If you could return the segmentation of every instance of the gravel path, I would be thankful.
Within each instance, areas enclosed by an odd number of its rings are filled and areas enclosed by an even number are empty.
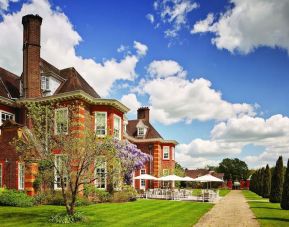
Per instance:
[[[203,216],[195,226],[196,227],[252,227],[256,227],[260,226],[246,201],[246,200],[241,191],[232,190],[229,194],[222,199],[207,213]]]

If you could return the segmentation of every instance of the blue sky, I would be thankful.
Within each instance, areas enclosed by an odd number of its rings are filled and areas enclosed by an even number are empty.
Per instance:
[[[37,13],[43,17],[43,41],[42,56],[61,68],[72,64],[103,97],[117,98],[133,109],[128,118],[135,118],[135,109],[139,106],[151,106],[154,125],[166,139],[176,139],[179,143],[176,157],[182,165],[191,168],[203,167],[208,164],[216,165],[223,157],[239,157],[246,161],[250,167],[256,167],[267,163],[273,164],[279,155],[289,158],[289,118],[288,98],[289,94],[289,30],[287,25],[289,5],[288,0],[274,1],[270,4],[265,0],[257,0],[253,2],[249,0],[213,1],[174,0],[160,1],[156,0],[146,1],[127,0],[85,1],[52,0],[16,1],[1,0],[0,32],[5,31],[7,35],[17,33],[20,37],[10,41],[12,44],[21,41],[21,30],[12,30],[13,25],[17,25],[22,15],[28,12]],[[21,67],[21,52],[5,48],[5,36],[0,35],[0,49],[4,50],[0,56],[0,66],[19,74]],[[60,46],[57,51],[47,47],[49,43],[55,43]],[[13,58],[19,59],[19,65],[10,63]]]

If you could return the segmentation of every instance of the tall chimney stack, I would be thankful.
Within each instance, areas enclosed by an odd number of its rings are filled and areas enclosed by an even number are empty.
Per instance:
[[[138,109],[137,112],[137,118],[138,120],[142,119],[140,120],[144,120],[148,122],[149,122],[149,113],[150,109],[147,107],[142,107]]]
[[[32,98],[41,97],[40,61],[40,43],[41,29],[42,19],[40,16],[31,14],[23,17],[22,22],[24,28],[23,37],[23,76],[22,80],[23,86],[23,94],[25,98]]]

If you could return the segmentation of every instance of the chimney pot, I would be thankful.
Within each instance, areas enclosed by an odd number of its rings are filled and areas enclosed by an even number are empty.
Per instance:
[[[137,119],[142,120],[148,121],[149,123],[149,111],[150,111],[149,107],[142,107],[138,109],[137,112]]]

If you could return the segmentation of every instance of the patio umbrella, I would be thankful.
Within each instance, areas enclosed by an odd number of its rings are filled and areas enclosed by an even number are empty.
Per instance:
[[[186,176],[187,177],[183,177],[183,181],[194,181],[194,179],[190,177]]]
[[[193,179],[194,182],[200,182],[204,183],[202,182],[207,182],[207,189],[208,187],[208,182],[222,182],[224,181],[220,179],[211,175],[212,174],[206,174],[206,175]]]
[[[224,181],[219,178],[213,176],[209,174],[193,179],[192,181],[197,182],[222,182]]]
[[[147,174],[142,174],[136,177],[133,178],[135,179],[138,180],[136,179],[149,180],[157,180],[159,179],[151,175]]]

